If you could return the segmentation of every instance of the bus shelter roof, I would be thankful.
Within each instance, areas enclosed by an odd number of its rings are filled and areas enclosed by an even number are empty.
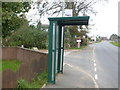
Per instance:
[[[56,17],[48,18],[50,22],[51,21],[57,21],[58,25],[64,26],[67,25],[88,25],[88,22],[90,17],[88,16],[75,16],[73,17]]]

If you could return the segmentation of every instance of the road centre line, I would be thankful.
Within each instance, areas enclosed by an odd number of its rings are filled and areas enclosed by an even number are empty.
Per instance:
[[[96,73],[95,75],[95,79],[97,80],[98,79],[98,75]]]
[[[63,65],[64,67],[66,63],[63,63]]]
[[[96,66],[94,69],[95,73],[96,71]]]
[[[73,66],[67,63],[68,66],[73,67]]]
[[[96,66],[96,63],[94,63],[94,66]]]
[[[93,57],[94,61],[93,59],[94,65],[94,72],[98,71],[97,70],[96,66],[95,53],[95,46],[93,49]],[[97,81],[98,77],[98,74],[97,76],[96,72],[94,77]]]

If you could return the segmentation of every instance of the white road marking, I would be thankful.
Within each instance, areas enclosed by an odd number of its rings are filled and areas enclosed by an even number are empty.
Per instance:
[[[67,63],[68,66],[73,67],[73,66]]]
[[[98,75],[96,73],[95,75],[95,79],[97,80],[98,79]]]
[[[64,67],[66,63],[63,63],[63,65]]]
[[[94,66],[96,66],[96,63],[94,63]]]
[[[96,68],[94,68],[95,73],[96,72]]]
[[[94,68],[94,72],[98,71],[97,70],[96,66],[96,62],[95,58],[96,60],[95,53],[95,46],[93,49],[93,56]],[[94,77],[97,81],[98,78],[98,75],[96,73]]]
[[[64,52],[64,56],[66,56],[72,52]]]

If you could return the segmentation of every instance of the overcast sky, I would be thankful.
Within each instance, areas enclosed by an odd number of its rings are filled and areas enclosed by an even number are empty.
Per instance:
[[[91,19],[92,17],[94,24],[95,22],[95,25],[91,31],[91,33],[89,34],[93,35],[93,34],[97,35],[97,34],[101,36],[106,36],[108,37],[112,34],[118,34],[118,1],[120,1],[120,0],[110,0],[106,3],[99,4],[101,3],[99,3],[94,6],[97,11],[98,12],[96,16],[91,16]]]
[[[89,35],[91,36],[95,35],[96,37],[96,35],[105,36],[109,37],[111,34],[118,34],[118,3],[120,0],[108,0],[108,2],[104,3],[106,2],[101,2],[94,5],[94,9],[98,12],[96,15],[96,16],[91,14],[90,17],[90,23],[95,24],[90,31]],[[33,21],[39,20],[39,18],[37,10],[30,10],[30,11],[27,16],[30,20],[31,18],[35,20]],[[50,16],[45,16],[47,17],[41,18],[43,24],[48,24],[48,19],[46,18]],[[31,23],[33,23],[32,21]],[[91,21],[92,20],[94,21]]]

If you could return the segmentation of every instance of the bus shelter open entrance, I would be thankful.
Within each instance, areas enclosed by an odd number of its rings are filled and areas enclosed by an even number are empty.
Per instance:
[[[60,72],[64,73],[63,72],[63,67],[64,51],[64,31],[63,27],[66,25],[88,25],[89,17],[90,16],[78,16],[76,17],[62,17],[48,18],[50,22],[49,31],[49,46],[48,61],[48,82],[51,83],[55,84],[56,78],[56,74]]]

